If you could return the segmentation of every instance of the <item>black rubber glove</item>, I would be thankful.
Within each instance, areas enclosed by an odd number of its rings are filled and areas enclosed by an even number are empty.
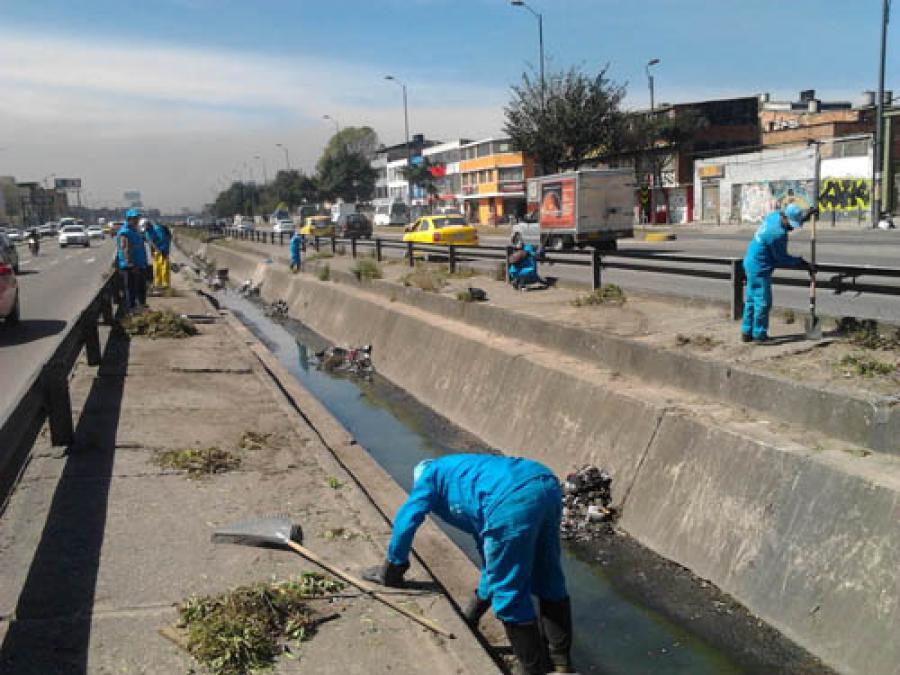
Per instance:
[[[477,592],[473,592],[465,606],[462,609],[463,616],[467,623],[473,628],[477,627],[479,621],[491,606],[491,601],[482,599],[478,596]]]
[[[805,210],[805,212],[802,218],[802,222],[806,222],[814,216],[818,216],[820,212],[818,208],[814,206]]]
[[[408,562],[401,565],[395,565],[386,560],[381,565],[367,569],[362,574],[363,579],[381,585],[391,587],[403,587],[404,583],[403,576],[410,566]]]

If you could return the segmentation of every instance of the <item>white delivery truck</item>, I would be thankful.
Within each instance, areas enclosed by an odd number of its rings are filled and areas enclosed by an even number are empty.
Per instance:
[[[635,187],[633,170],[617,170],[582,170],[538,177],[529,179],[527,187],[528,209],[536,215],[541,245],[554,250],[562,250],[589,245],[615,251],[617,239],[633,236]]]

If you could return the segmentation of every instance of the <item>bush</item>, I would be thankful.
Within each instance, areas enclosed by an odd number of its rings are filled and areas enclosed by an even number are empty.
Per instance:
[[[446,284],[448,275],[447,271],[441,270],[433,269],[417,263],[414,270],[401,277],[401,282],[406,286],[410,286],[418,288],[425,291],[434,292],[440,291]]]
[[[576,297],[572,302],[572,306],[579,307],[597,305],[621,305],[625,303],[626,297],[623,290],[618,286],[614,284],[603,284],[600,288],[595,290],[588,294]]]
[[[363,281],[370,281],[374,279],[381,279],[383,275],[382,271],[376,260],[372,258],[358,258],[352,266],[351,270],[358,280]]]
[[[328,281],[330,278],[330,265],[326,262],[323,267],[318,270],[317,276],[320,281]]]

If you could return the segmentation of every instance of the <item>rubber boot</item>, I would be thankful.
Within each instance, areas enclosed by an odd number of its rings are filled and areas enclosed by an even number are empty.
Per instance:
[[[463,615],[466,621],[473,629],[477,629],[479,621],[491,606],[491,601],[482,599],[478,596],[477,592],[473,592],[467,603],[462,610]]]
[[[550,664],[553,669],[549,672],[564,673],[571,673],[575,672],[570,660],[570,652],[572,641],[572,623],[570,599],[566,598],[559,601],[540,600],[540,612],[542,629],[548,648]]]
[[[542,639],[536,622],[521,624],[503,622],[504,628],[517,661],[512,671],[514,675],[545,675],[546,671],[544,660],[544,651]]]

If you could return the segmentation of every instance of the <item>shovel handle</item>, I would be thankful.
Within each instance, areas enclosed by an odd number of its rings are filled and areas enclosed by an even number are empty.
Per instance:
[[[286,544],[295,552],[365,593],[437,634],[448,639],[454,639],[455,635],[426,618],[417,615],[374,589],[366,582],[331,566],[312,551],[292,540],[288,540]]]

